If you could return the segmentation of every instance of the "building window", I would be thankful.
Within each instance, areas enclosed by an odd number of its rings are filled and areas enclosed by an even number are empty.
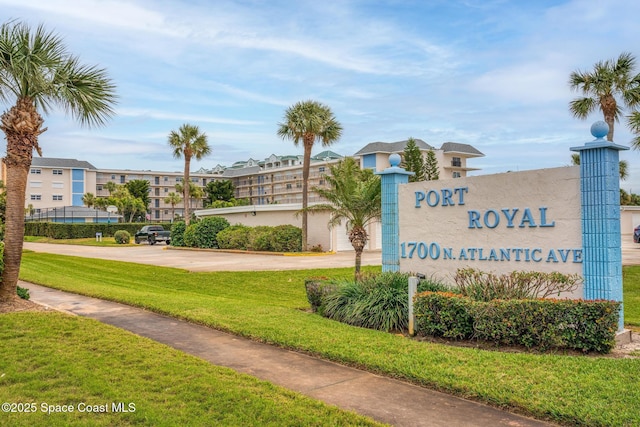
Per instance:
[[[302,188],[302,183],[300,182],[296,182],[296,188]]]
[[[41,199],[41,194],[31,194],[30,196],[30,200],[35,201],[40,201]]]
[[[286,183],[286,189],[290,189],[292,188],[292,184],[288,183],[287,185]]]
[[[168,182],[168,180],[169,180],[167,176],[164,176],[163,178],[164,182]]]
[[[113,180],[117,179],[115,178],[115,174],[112,174],[111,177],[112,181]]]
[[[41,169],[35,168],[31,168],[30,173],[33,174],[41,174]]]
[[[320,172],[318,173],[324,173],[325,171],[325,167],[319,167],[318,171]]]
[[[453,157],[451,162],[453,167],[461,167],[462,164],[461,159],[460,157]]]
[[[64,188],[64,183],[62,182],[53,182],[52,184],[52,188],[56,188],[59,189]]]
[[[126,179],[125,175],[121,175],[120,178],[120,183],[123,184],[125,183],[125,177]]]
[[[53,169],[53,175],[61,175],[63,174],[63,170],[61,169]]]
[[[97,191],[101,191],[103,190],[103,186],[101,185],[97,185],[96,187]]]
[[[362,160],[363,168],[370,168],[375,169],[376,167],[376,154],[367,154],[363,156]]]
[[[320,179],[319,181],[319,185],[321,185],[321,186],[325,184],[325,183],[324,179]]]
[[[30,183],[30,187],[35,188],[43,187],[42,186],[42,182],[40,181],[31,181]]]
[[[453,178],[459,178],[461,177],[461,173],[459,172],[453,172]]]
[[[52,198],[53,196],[53,201],[61,201],[63,200],[63,196],[61,195],[53,195]]]
[[[183,178],[181,177],[176,177],[176,181],[177,183],[182,182]]]

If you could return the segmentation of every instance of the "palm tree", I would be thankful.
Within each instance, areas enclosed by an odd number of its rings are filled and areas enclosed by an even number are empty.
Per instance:
[[[34,150],[41,156],[38,138],[46,129],[40,112],[47,114],[54,105],[68,112],[83,125],[91,127],[103,125],[112,114],[115,101],[115,87],[103,69],[80,64],[78,58],[68,53],[60,37],[46,30],[41,24],[33,31],[27,24],[11,20],[0,26],[0,100],[14,105],[0,116],[0,128],[4,132],[7,143],[5,163],[6,168],[7,204],[4,261],[4,267],[0,289],[0,302],[6,302],[15,298],[21,259],[24,234],[24,205],[26,184]]]
[[[598,108],[603,114],[604,120],[609,126],[609,131],[607,137],[607,141],[613,141],[614,129],[614,122],[619,121],[622,110],[620,103],[633,111],[640,105],[640,74],[633,74],[635,63],[635,58],[632,54],[624,52],[615,60],[600,61],[595,64],[592,72],[586,72],[576,71],[571,73],[569,83],[571,88],[582,93],[585,97],[577,98],[570,102],[570,110],[575,117],[584,120],[594,111]],[[629,126],[633,129],[633,125],[630,121]]]
[[[331,166],[329,175],[325,176],[327,187],[314,187],[313,190],[328,201],[328,203],[314,205],[306,209],[311,212],[326,210],[330,212],[329,227],[341,224],[342,220],[346,220],[347,229],[350,241],[355,251],[355,279],[359,280],[360,274],[362,253],[369,237],[365,227],[381,217],[381,186],[379,177],[369,169],[361,169],[353,158],[346,158],[335,165]]]
[[[182,199],[182,197],[178,194],[174,192],[170,192],[164,199],[164,203],[166,204],[170,204],[172,209],[171,221],[172,223],[175,217],[175,207]]]
[[[303,167],[302,210],[302,251],[307,251],[307,230],[308,184],[311,154],[313,146],[316,141],[321,141],[323,146],[329,146],[340,138],[342,131],[342,127],[336,119],[329,107],[315,101],[308,100],[300,102],[287,109],[285,113],[284,122],[278,124],[279,128],[277,132],[281,138],[293,140],[295,146],[302,142],[304,148]]]
[[[619,174],[620,180],[626,180],[628,177],[628,162],[624,160],[620,160],[619,163]],[[575,153],[571,155],[571,159],[572,165],[576,166],[580,165],[580,155],[577,153]]]
[[[111,195],[116,192],[116,191],[118,188],[118,184],[112,181],[108,181],[104,186],[104,187],[109,193]]]
[[[183,124],[178,131],[171,131],[168,138],[168,142],[173,151],[173,156],[178,159],[184,157],[184,178],[185,182],[190,183],[190,163],[192,158],[199,160],[211,153],[211,149],[208,144],[206,134],[200,132],[199,127],[187,124]],[[188,226],[190,221],[189,206],[189,195],[190,185],[183,185],[184,215],[185,224]]]
[[[83,204],[89,208],[91,208],[95,205],[96,199],[95,195],[94,194],[89,192],[90,193],[85,193],[82,198]]]

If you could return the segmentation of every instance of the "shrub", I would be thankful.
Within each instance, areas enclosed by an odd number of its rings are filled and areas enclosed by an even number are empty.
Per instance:
[[[189,225],[184,235],[184,241],[186,246],[202,248],[218,248],[217,234],[229,226],[229,222],[223,217],[212,216],[204,218],[194,223]]]
[[[494,342],[503,345],[520,345],[530,348],[535,347],[541,350],[553,348],[568,348],[587,352],[594,351],[602,353],[609,352],[615,345],[615,341],[620,303],[609,301],[599,301],[538,299],[536,300],[497,300],[476,305],[474,330],[476,338]]]
[[[131,239],[131,236],[129,232],[125,230],[119,230],[114,233],[114,239],[117,244],[129,244]]]
[[[462,294],[478,301],[490,301],[494,299],[526,299],[545,298],[552,295],[558,295],[563,292],[570,292],[576,289],[583,279],[578,274],[567,275],[556,272],[549,273],[516,271],[498,276],[492,273],[484,272],[470,268],[456,270],[455,282]]]
[[[29,289],[20,287],[21,286],[17,286],[17,294],[21,299],[28,300],[30,299]]]
[[[255,251],[271,251],[272,249],[271,241],[272,227],[266,226],[256,226],[251,229],[249,233],[248,240],[247,249]]]
[[[416,295],[414,301],[414,314],[416,318],[416,331],[420,334],[450,338],[457,339],[468,339],[472,337],[474,320],[473,319],[472,311],[473,301],[469,298],[458,294],[443,292],[425,292]]]
[[[170,235],[171,239],[171,245],[177,247],[181,247],[185,246],[184,239],[184,234],[186,229],[186,225],[184,221],[177,221],[172,224],[171,229]]]
[[[302,248],[302,232],[301,228],[291,225],[278,225],[280,226],[273,227],[271,239],[271,250],[278,252],[300,252]]]
[[[347,281],[339,282],[332,282],[334,287],[321,297],[324,316],[352,325],[385,331],[402,330],[408,328],[408,280],[411,275],[410,273],[385,272],[380,274],[366,275],[358,282]]]
[[[620,303],[612,301],[559,300],[547,299],[495,300],[487,302],[475,301],[468,297],[450,293],[437,293],[427,292],[417,295],[414,304],[418,334],[439,336],[460,339],[476,338],[502,345],[517,345],[544,350],[552,348],[566,348],[589,352],[593,351],[605,353],[614,348]]]
[[[218,246],[223,249],[233,249],[246,250],[249,242],[249,234],[251,227],[238,224],[226,228],[217,234],[217,238]]]
[[[183,246],[190,247],[197,247],[196,229],[195,224],[196,223],[193,223],[186,227],[186,228],[183,235]]]
[[[313,311],[323,314],[324,310],[324,298],[329,294],[335,290],[335,285],[331,284],[326,277],[319,277],[315,278],[309,278],[305,279],[305,288],[308,300]]]

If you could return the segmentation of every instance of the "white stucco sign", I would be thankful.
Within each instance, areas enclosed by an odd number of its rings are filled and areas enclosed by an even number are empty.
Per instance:
[[[578,167],[559,168],[507,173],[438,181],[429,181],[400,185],[398,192],[399,214],[399,253],[401,270],[419,273],[449,281],[458,268],[470,267],[484,271],[507,273],[515,270],[572,273],[581,274],[583,260],[581,227],[580,172]]]

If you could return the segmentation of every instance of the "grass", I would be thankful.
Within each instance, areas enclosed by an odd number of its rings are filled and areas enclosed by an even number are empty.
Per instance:
[[[640,331],[640,266],[623,267],[624,299],[624,306],[625,324],[637,331]]]
[[[113,237],[103,237],[101,241],[98,241],[94,238],[86,238],[64,239],[56,239],[40,236],[25,236],[24,242],[48,243],[74,245],[89,246],[136,246],[132,239],[130,244],[117,244]]]
[[[136,425],[171,426],[252,425],[294,426],[355,425],[380,425],[367,418],[333,407],[252,377],[219,367],[166,346],[93,320],[56,313],[17,313],[0,315],[0,402],[28,404],[32,412],[0,413],[0,424],[15,426],[47,425],[52,426],[85,425],[89,426]],[[53,410],[72,407],[74,412],[46,413],[50,406]],[[113,406],[121,403],[130,412],[115,412]],[[84,412],[84,408],[97,406],[101,413]]]
[[[608,426],[640,425],[640,360],[553,354],[507,353],[422,342],[391,334],[349,326],[309,313],[303,284],[304,278],[313,276],[350,277],[353,269],[308,270],[304,271],[191,273],[181,270],[111,261],[59,256],[51,254],[24,253],[21,279],[73,292],[124,302],[263,341],[321,356],[327,359],[408,380],[421,385],[518,411],[540,418],[573,425]],[[634,266],[624,274],[640,272]]]

